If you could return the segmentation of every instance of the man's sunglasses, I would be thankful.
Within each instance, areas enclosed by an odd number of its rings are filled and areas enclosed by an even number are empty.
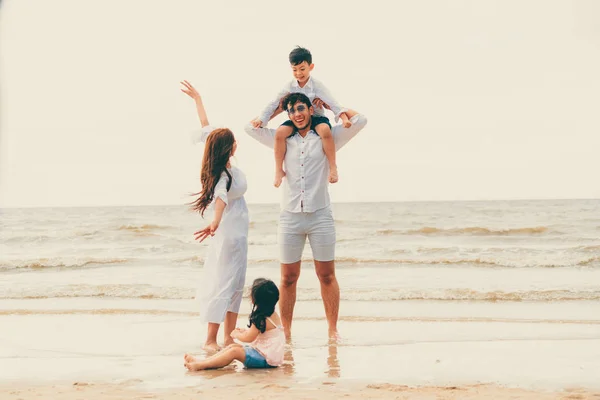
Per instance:
[[[294,109],[293,107],[287,110],[288,115],[293,115],[298,112],[299,113],[303,112],[307,110],[307,107],[304,105],[299,105]]]

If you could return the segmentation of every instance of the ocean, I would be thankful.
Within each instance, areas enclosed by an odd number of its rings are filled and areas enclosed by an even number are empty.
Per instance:
[[[524,380],[519,368],[503,358],[512,353],[524,368],[537,369],[536,381],[552,384],[554,379],[584,384],[595,381],[600,370],[600,200],[535,200],[513,201],[372,203],[333,204],[337,231],[336,272],[341,288],[340,328],[342,339],[333,362],[320,294],[308,243],[299,282],[292,347],[294,362],[288,362],[288,371],[301,377],[330,376],[351,378],[404,376],[406,381],[419,383],[450,379],[459,361],[476,360],[480,350],[455,347],[488,344],[488,362],[499,356],[495,368],[484,373],[475,361],[462,366],[468,379],[487,379],[485,373],[495,373],[509,383]],[[195,243],[192,233],[210,222],[191,212],[183,205],[166,206],[0,209],[0,369],[11,371],[4,378],[27,379],[32,358],[39,358],[47,376],[56,378],[98,373],[98,367],[109,377],[161,374],[167,363],[202,347],[205,328],[199,323],[195,292],[202,287],[201,274],[207,243]],[[246,286],[257,276],[280,281],[276,236],[279,208],[274,205],[250,205],[249,260]],[[377,369],[351,361],[355,357],[368,360],[371,353]],[[240,317],[240,326],[246,322],[250,304],[246,296]],[[456,364],[439,366],[444,355]],[[537,361],[523,364],[527,353]],[[407,365],[398,360],[400,356],[412,361]],[[88,364],[90,356],[97,362],[95,367]],[[547,341],[551,352],[539,346]],[[145,362],[150,358],[160,365]],[[512,343],[509,351],[502,346]]]

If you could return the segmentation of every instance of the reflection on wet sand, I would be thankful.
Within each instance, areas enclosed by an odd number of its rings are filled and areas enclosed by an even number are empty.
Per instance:
[[[324,370],[320,370],[324,373],[323,377],[334,378],[339,378],[341,374],[341,370],[338,355],[338,342],[332,341],[327,346],[328,354],[327,352],[326,366]],[[284,354],[284,360],[282,365],[278,369],[277,374],[289,377],[293,377],[299,374],[302,375],[301,371],[298,370],[295,364],[294,353],[294,347],[290,340],[286,346]],[[318,378],[318,375],[313,375],[314,378]]]
[[[243,366],[236,363],[233,363],[225,367],[217,369],[211,369],[196,371],[187,371],[186,375],[192,376],[196,375],[197,376],[201,376],[205,379],[209,380],[223,377],[229,375],[237,373],[241,370],[243,370]]]
[[[328,354],[327,352],[326,366],[325,370],[322,370],[327,377],[332,378],[339,378],[341,374],[341,370],[338,355],[338,342],[331,339],[327,345]],[[294,357],[294,345],[290,340],[286,345],[284,356],[284,362],[279,368],[283,375],[291,377],[297,375],[299,372],[296,367]]]
[[[295,371],[294,357],[293,354],[292,348],[290,344],[287,344],[285,348],[284,355],[284,359],[283,364],[279,367],[283,372],[283,374],[289,376],[293,376]]]
[[[337,342],[334,341],[329,343],[328,348],[328,359],[327,357],[328,371],[327,376],[331,378],[339,378],[341,370],[338,358],[338,347]]]

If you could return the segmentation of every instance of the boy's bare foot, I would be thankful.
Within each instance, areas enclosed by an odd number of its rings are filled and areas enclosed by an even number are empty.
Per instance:
[[[278,188],[281,185],[283,177],[286,175],[284,170],[283,170],[276,171],[276,173],[274,182],[274,186]]]
[[[329,182],[333,184],[338,182],[338,177],[337,168],[330,168],[329,179],[328,177]]]
[[[203,346],[203,350],[204,350],[209,354],[213,354],[221,350],[221,349],[216,342],[208,342]]]

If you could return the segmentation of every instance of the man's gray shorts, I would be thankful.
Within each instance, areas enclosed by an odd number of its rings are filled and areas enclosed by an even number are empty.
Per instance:
[[[330,206],[311,213],[294,213],[286,211],[281,211],[278,232],[278,241],[280,256],[280,262],[284,264],[290,264],[295,263],[301,260],[306,238],[308,238],[312,251],[314,260],[325,262],[335,260],[335,251],[336,235],[333,214]]]

